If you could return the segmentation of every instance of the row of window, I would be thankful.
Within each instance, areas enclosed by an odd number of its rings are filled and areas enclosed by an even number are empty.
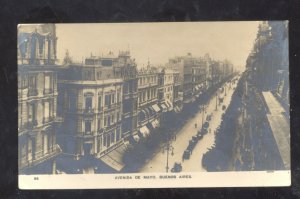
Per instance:
[[[53,117],[54,109],[53,105],[53,101],[49,100],[51,101],[46,101],[42,103],[43,105],[43,118],[44,122],[50,121],[48,120]],[[37,121],[37,108],[38,104],[36,103],[28,103],[27,106],[27,120],[26,122],[32,123]],[[19,108],[18,112],[19,124],[22,125],[25,123],[22,116],[24,105],[23,103],[20,103],[18,108]]]
[[[22,76],[18,78],[18,88],[27,88],[27,86],[29,90],[33,89],[37,89],[37,84],[38,82],[37,75],[22,75]],[[52,83],[53,83],[52,79],[53,79],[51,75],[47,75],[47,73],[44,77],[44,88],[45,90],[50,89],[52,89]]]
[[[164,88],[164,92],[168,92],[173,91],[173,86],[168,86]]]
[[[143,85],[151,83],[157,83],[157,76],[153,75],[153,76],[140,77],[139,80],[139,85]]]
[[[113,104],[121,102],[121,93],[119,92],[115,92],[117,93],[113,93],[105,94],[104,105],[105,106],[110,106]],[[84,107],[86,110],[93,109],[93,102],[95,99],[93,93],[88,93],[84,94]],[[75,94],[70,94],[69,97],[69,110],[74,111],[77,109],[77,98]],[[98,109],[101,109],[103,106],[103,101],[102,96],[98,96],[98,100],[97,101],[98,105]]]
[[[145,102],[145,101],[153,99],[157,97],[157,90],[156,88],[153,88],[149,89],[145,90],[147,91],[143,91],[139,92],[139,94],[138,98],[139,102]]]
[[[116,114],[106,115],[104,118],[103,127],[107,127],[112,125],[120,121],[121,121],[121,115],[118,111]],[[92,122],[94,121],[90,120],[86,120],[84,124],[85,124],[85,132],[86,134],[90,134],[92,131]],[[102,128],[102,124],[101,119],[100,117],[97,121],[97,126],[98,130]]]
[[[122,137],[120,128],[117,128],[116,131],[113,131],[108,133],[104,135],[98,139],[97,150],[98,152],[102,151],[102,147],[106,147],[106,148],[111,146],[113,143],[118,142],[121,138]]]

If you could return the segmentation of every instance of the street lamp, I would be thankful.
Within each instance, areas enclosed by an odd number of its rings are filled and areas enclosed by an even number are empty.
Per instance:
[[[206,106],[205,105],[201,105],[202,115],[202,124],[201,128],[203,126],[204,120],[204,114]]]
[[[216,97],[216,106],[215,110],[217,110],[217,106],[218,96],[218,92],[217,90]]]
[[[169,169],[169,153],[171,152],[170,156],[171,155],[172,157],[174,154],[174,147],[170,144],[170,140],[168,138],[166,146],[163,146],[163,150],[162,152],[163,154],[165,150],[167,154],[166,159],[167,157],[166,162],[166,168],[165,166],[166,170],[166,173],[168,173]],[[171,138],[173,139],[176,137]]]

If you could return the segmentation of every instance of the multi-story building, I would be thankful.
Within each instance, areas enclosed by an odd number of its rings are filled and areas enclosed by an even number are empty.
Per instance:
[[[66,67],[61,74],[59,84],[60,104],[62,108],[60,113],[63,121],[60,140],[63,152],[74,159],[85,161],[85,157],[98,158],[107,163],[106,159],[106,155],[120,147],[124,144],[122,137],[121,123],[122,119],[123,80],[119,79],[113,78],[113,70],[108,70],[108,66],[84,65],[78,65],[74,64]],[[82,168],[79,168],[79,172],[96,172],[94,171],[81,171]]]
[[[56,168],[55,157],[60,153],[60,149],[56,142],[56,120],[57,90],[57,77],[55,61],[56,61],[56,42],[55,25],[46,24],[48,25],[23,25],[18,27],[18,128],[18,137],[19,145],[18,149],[19,155],[19,170],[20,174],[56,173]]]
[[[199,97],[206,89],[206,63],[204,59],[200,57],[200,58],[195,59],[194,64],[192,68],[192,71],[193,93],[194,96]]]
[[[183,102],[186,103],[193,101],[193,89],[192,68],[194,64],[194,59],[191,54],[192,53],[189,53],[185,56],[177,57],[169,59],[169,61],[167,65],[167,68],[174,69],[179,71],[181,83],[180,92],[184,93],[183,94]]]
[[[129,51],[120,51],[118,56],[114,56],[111,52],[106,56],[96,57],[98,56],[92,56],[86,59],[85,62],[88,65],[108,66],[112,66],[110,70],[112,71],[112,76],[115,78],[119,78],[123,79],[123,95],[122,93],[123,98],[122,103],[123,101],[122,129],[123,137],[125,138],[137,133],[137,114],[138,84],[137,66],[133,59],[131,59]]]
[[[174,81],[173,88],[173,101],[174,111],[177,112],[177,113],[182,111],[183,105],[183,92],[180,91],[181,82],[180,77],[179,71],[173,70],[173,77]]]
[[[158,102],[158,70],[152,67],[148,64],[147,68],[143,68],[138,71],[138,124],[139,132],[143,137],[147,137],[151,132],[151,128],[156,129],[160,124],[160,112],[164,110],[161,109],[167,110],[166,106],[159,107]]]
[[[159,84],[158,93],[158,98],[160,106],[165,107],[166,111],[170,111],[173,110],[173,104],[174,96],[173,92],[174,86],[174,70],[170,69],[165,69],[165,68],[161,70],[158,75]]]

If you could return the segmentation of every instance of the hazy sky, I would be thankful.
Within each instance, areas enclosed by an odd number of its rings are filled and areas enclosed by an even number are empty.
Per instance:
[[[125,23],[103,24],[56,24],[56,30],[58,41],[58,58],[63,59],[67,48],[74,60],[80,61],[91,54],[96,55],[106,54],[112,50],[116,56],[120,50],[126,50],[130,48],[131,56],[136,59],[138,66],[146,64],[149,58],[151,64],[165,64],[170,57],[176,56],[185,55],[189,52],[196,56],[202,56],[208,52],[212,58],[221,60],[226,59],[230,60],[236,66],[240,66],[244,68],[246,59],[252,47],[255,40],[259,22],[207,22],[161,23]]]

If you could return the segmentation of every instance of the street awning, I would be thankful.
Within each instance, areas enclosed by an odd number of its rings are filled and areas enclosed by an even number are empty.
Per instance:
[[[172,108],[172,103],[168,100],[166,100],[166,104],[168,105],[168,108]]]
[[[147,111],[149,112],[149,116],[151,116],[155,114],[157,112],[151,107],[149,107],[145,109],[149,110]]]
[[[166,109],[167,111],[167,105],[166,107],[165,103],[164,103],[160,104],[160,105],[165,113]]]
[[[141,109],[143,110],[139,111],[143,113],[145,118],[148,117],[148,111],[147,113],[145,109]]]
[[[126,150],[126,146],[123,144],[117,148],[116,149],[101,157],[100,160],[104,162],[106,164],[112,168],[117,171],[121,171],[124,167],[125,165],[122,160],[124,154]]]
[[[175,105],[174,110],[176,113],[180,112],[180,110],[178,106],[176,106]]]
[[[137,142],[139,142],[140,138],[139,135],[135,134],[134,136],[133,134],[133,139]]]
[[[157,104],[153,104],[155,105],[152,105],[152,108],[157,112],[161,111],[160,110],[160,109]]]
[[[150,133],[149,129],[145,126],[144,125],[141,129],[140,127],[140,131],[143,136],[143,137],[147,137]]]
[[[152,125],[154,129],[158,127],[157,122],[156,124],[156,120],[154,120],[151,122],[151,126]]]
[[[154,121],[156,124],[158,128],[160,125],[159,121],[156,119]]]

